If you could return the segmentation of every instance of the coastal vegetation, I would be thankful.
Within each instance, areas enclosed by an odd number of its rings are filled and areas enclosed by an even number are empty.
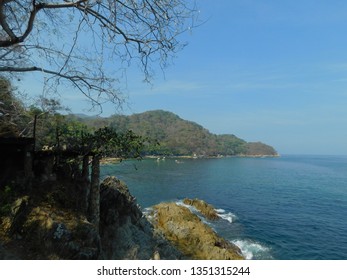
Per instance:
[[[0,78],[0,95],[2,102],[0,106],[0,137],[30,137],[35,135],[35,148],[39,150],[48,148],[53,149],[83,150],[90,149],[92,139],[95,145],[99,145],[98,149],[103,149],[105,156],[123,156],[119,152],[127,149],[124,143],[135,143],[135,134],[141,142],[137,141],[137,156],[187,156],[206,157],[229,156],[276,156],[277,152],[273,147],[259,142],[250,143],[232,134],[217,135],[210,132],[199,124],[183,119],[173,113],[161,110],[150,111],[139,114],[127,115],[113,115],[109,117],[90,117],[63,113],[65,109],[58,100],[40,97],[34,105],[27,106],[15,95],[10,83],[5,78]],[[112,148],[101,147],[102,140],[97,141],[97,137],[91,138],[92,134],[99,133],[99,138],[105,137],[111,130],[114,135],[118,134],[118,140],[123,137],[123,146],[114,142]]]
[[[210,132],[199,124],[185,120],[173,113],[161,110],[155,110],[129,116],[123,115],[114,115],[107,118],[95,117],[94,118],[83,116],[68,116],[74,121],[78,121],[89,127],[98,127],[109,126],[120,132],[130,130],[136,134],[153,140],[144,149],[145,155],[172,156],[187,156],[206,157],[229,156],[276,156],[278,152],[272,147],[260,142],[248,142],[232,134],[217,135]]]

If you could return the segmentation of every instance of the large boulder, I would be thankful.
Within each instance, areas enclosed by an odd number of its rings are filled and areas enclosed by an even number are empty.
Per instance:
[[[183,253],[188,257],[192,259],[215,260],[225,260],[244,259],[239,248],[226,240],[220,237],[208,226],[201,221],[199,217],[191,212],[188,208],[172,202],[173,203],[162,203],[153,207],[152,219],[151,221],[157,230],[160,232],[178,248]]]

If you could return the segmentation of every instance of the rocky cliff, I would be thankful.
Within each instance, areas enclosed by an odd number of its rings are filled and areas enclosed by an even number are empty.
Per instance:
[[[11,203],[9,214],[0,216],[0,259],[150,259],[154,257],[164,259],[180,259],[184,256],[166,240],[161,236],[155,233],[152,226],[143,215],[134,198],[129,192],[126,186],[114,177],[109,177],[100,185],[100,228],[98,229],[92,224],[87,219],[76,207],[76,196],[71,195],[73,185],[62,185],[57,182],[34,187],[35,191],[26,195],[20,196]]]
[[[101,185],[100,218],[100,234],[104,257],[107,259],[149,259],[160,256],[161,259],[180,259],[184,256],[166,240],[154,231],[152,226],[148,221],[136,203],[136,199],[130,194],[126,185],[114,177],[110,177],[105,179]]]
[[[100,225],[97,229],[78,208],[78,194],[72,195],[73,185],[58,183],[42,184],[32,188],[36,191],[18,196],[12,202],[6,215],[0,214],[0,259],[143,259],[242,259],[240,250],[219,236],[186,207],[179,206],[174,203],[163,203],[154,207],[154,212],[150,221],[146,218],[125,184],[114,177],[107,177],[100,186]],[[194,206],[211,219],[217,218],[213,208],[203,201],[186,199],[186,203]]]

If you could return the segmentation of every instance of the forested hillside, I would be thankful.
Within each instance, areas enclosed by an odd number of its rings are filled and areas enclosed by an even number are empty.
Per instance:
[[[204,156],[233,155],[260,156],[264,155],[273,156],[277,155],[275,149],[263,143],[249,143],[233,135],[215,135],[200,125],[183,119],[173,113],[161,110],[150,111],[139,114],[134,114],[129,116],[121,115],[114,115],[106,118],[81,115],[64,115],[58,112],[64,109],[59,102],[53,99],[41,98],[38,103],[40,106],[31,106],[27,108],[14,94],[10,83],[4,79],[0,79],[0,137],[30,137],[36,135],[35,143],[38,150],[44,147],[66,148],[70,149],[80,143],[82,138],[89,134],[93,134],[97,130],[107,127],[121,135],[127,135],[129,129],[137,135],[142,136],[146,140],[143,153],[147,155],[186,156]]]
[[[262,156],[262,155],[275,156],[277,153],[274,148],[265,144],[259,142],[255,143],[249,143],[233,135],[216,135],[211,133],[200,125],[190,121],[184,120],[173,113],[161,110],[155,110],[129,116],[119,115],[115,115],[108,118],[87,118],[80,116],[74,116],[73,118],[78,120],[89,126],[97,128],[107,125],[115,129],[120,132],[131,130],[137,134],[144,136],[157,141],[160,145],[149,145],[146,151],[147,154],[154,155],[175,155],[179,156],[186,155],[208,156],[229,155]]]

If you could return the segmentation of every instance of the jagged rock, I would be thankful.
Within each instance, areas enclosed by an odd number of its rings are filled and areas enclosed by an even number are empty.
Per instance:
[[[187,256],[193,259],[218,260],[243,259],[239,248],[217,235],[212,229],[202,222],[198,216],[194,214],[186,207],[177,205],[176,203],[162,203],[154,207],[153,219],[152,222],[156,229],[158,230],[182,252]]]
[[[2,238],[6,241],[6,246],[0,249],[0,258],[13,259],[97,259],[101,257],[101,244],[98,232],[92,224],[86,221],[84,217],[68,209],[54,207],[46,202],[36,204],[33,199],[28,196],[24,196],[16,199],[12,204],[10,212],[8,216],[2,217],[1,230],[3,230]]]
[[[52,259],[97,259],[102,258],[101,251],[101,244],[98,232],[94,225],[79,217],[70,212],[61,210],[53,214],[50,209],[43,207],[35,207],[29,214],[23,226],[24,237],[28,250],[32,252],[29,258]]]
[[[184,256],[166,240],[156,233],[136,203],[136,199],[130,194],[127,186],[115,178],[110,176],[100,185],[100,224],[99,228],[87,221],[86,216],[77,209],[66,207],[73,204],[72,199],[67,203],[60,203],[54,194],[64,191],[60,186],[64,184],[56,184],[56,188],[52,189],[46,188],[42,184],[42,189],[36,189],[36,197],[23,197],[14,201],[10,216],[2,217],[0,222],[1,236],[0,241],[5,240],[4,246],[0,246],[0,258],[15,259],[149,259],[153,258],[168,259],[179,259]],[[65,189],[70,189],[65,184]],[[75,196],[70,195],[66,198]]]
[[[202,200],[196,199],[191,199],[185,198],[183,201],[184,204],[188,205],[193,206],[204,215],[207,219],[212,220],[217,220],[220,218],[217,213],[213,206],[209,204]]]
[[[154,232],[152,225],[148,221],[136,203],[136,199],[130,194],[126,185],[114,177],[108,177],[102,183],[100,187],[100,233],[103,251],[106,259],[152,259],[155,253],[159,254],[161,259],[178,259],[182,258],[182,254],[165,240]]]
[[[163,204],[156,207],[156,213],[153,217],[153,226],[143,214],[135,199],[130,193],[126,185],[114,177],[109,177],[104,180],[100,187],[100,219],[99,228],[87,221],[85,213],[72,208],[72,199],[63,203],[53,194],[58,194],[63,191],[62,187],[68,190],[71,185],[58,184],[53,188],[45,188],[44,183],[41,189],[36,189],[36,196],[24,196],[15,200],[12,205],[10,216],[2,217],[0,225],[1,231],[0,258],[9,259],[185,259],[189,258],[198,259],[237,259],[242,258],[238,248],[216,235],[211,228],[203,224],[197,216],[193,214],[185,207],[180,207],[175,204]],[[212,210],[207,210],[207,215],[213,217]],[[197,203],[188,201],[198,209]],[[67,199],[75,196],[67,194]],[[204,207],[208,204],[200,202]]]

